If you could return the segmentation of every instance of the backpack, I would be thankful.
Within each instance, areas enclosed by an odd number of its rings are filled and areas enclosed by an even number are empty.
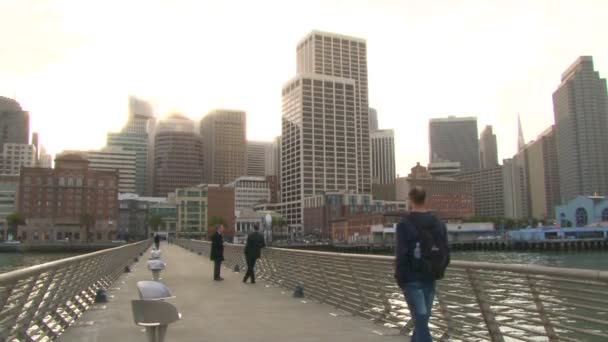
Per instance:
[[[447,240],[447,236],[444,237],[441,231],[443,227],[441,222],[436,219],[432,225],[423,227],[419,227],[410,220],[406,220],[415,227],[418,235],[418,239],[414,240],[410,248],[410,253],[411,267],[412,271],[420,273],[427,279],[438,280],[443,278],[447,267],[449,263],[449,249]],[[421,255],[419,259],[415,258],[415,250],[417,242],[419,244]]]

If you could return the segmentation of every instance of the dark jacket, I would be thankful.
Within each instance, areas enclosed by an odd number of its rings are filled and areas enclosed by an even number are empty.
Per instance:
[[[159,235],[155,235],[154,237],[154,241],[155,243],[159,243],[160,241],[160,237]]]
[[[431,213],[426,212],[422,213],[418,212],[412,212],[397,225],[396,232],[396,255],[395,276],[396,280],[399,285],[416,281],[432,281],[428,274],[423,274],[412,270],[412,264],[413,252],[416,242],[420,240],[418,229],[429,229],[427,230],[437,229],[442,238],[447,239],[447,230],[445,225]],[[449,254],[448,256],[448,264],[449,262]]]
[[[244,252],[247,258],[254,258],[256,259],[261,257],[261,249],[265,247],[265,243],[264,238],[259,232],[254,231],[248,235],[248,236]]]
[[[212,243],[210,257],[211,260],[216,260],[223,261],[224,259],[224,243],[222,235],[217,232],[213,234],[211,239]]]

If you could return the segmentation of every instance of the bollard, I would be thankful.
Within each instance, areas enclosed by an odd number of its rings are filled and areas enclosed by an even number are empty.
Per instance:
[[[240,266],[237,264],[236,264],[233,269],[235,273],[239,273],[240,271]]]
[[[198,255],[202,255],[202,251],[201,253],[199,250]]]
[[[126,267],[125,265],[125,268],[124,272],[126,273],[130,273],[132,272],[131,267],[127,265]]]
[[[304,298],[304,289],[302,285],[297,285],[295,288],[293,295],[293,298]]]
[[[160,280],[160,270],[156,269],[154,269],[153,271],[152,269],[153,280],[156,281]]]
[[[134,259],[134,262],[138,262],[139,260],[138,256],[137,258],[136,256]]]
[[[108,301],[107,294],[105,290],[106,289],[98,289],[96,292],[95,298],[94,301],[96,303],[107,303]]]

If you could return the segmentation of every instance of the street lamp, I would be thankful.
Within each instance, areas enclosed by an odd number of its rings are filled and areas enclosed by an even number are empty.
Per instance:
[[[265,230],[266,240],[269,245],[272,243],[272,217],[270,214],[266,214],[265,219],[266,228]]]

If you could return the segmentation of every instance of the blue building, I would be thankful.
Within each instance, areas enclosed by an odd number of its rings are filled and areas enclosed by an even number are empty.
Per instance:
[[[566,204],[555,208],[555,216],[558,224],[562,227],[579,227],[606,222],[608,225],[608,199],[602,196],[579,196]]]

